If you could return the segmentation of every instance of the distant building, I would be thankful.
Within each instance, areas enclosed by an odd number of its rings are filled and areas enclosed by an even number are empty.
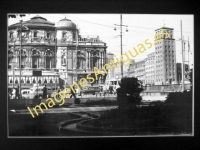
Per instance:
[[[140,61],[136,62],[135,63],[132,59],[132,62],[129,67],[129,71],[128,69],[129,73],[129,77],[136,77],[143,82],[144,85],[145,83],[145,60]]]
[[[156,68],[155,69],[156,64],[155,66],[156,62],[155,64],[156,61],[155,56],[156,58],[155,53],[155,52],[152,53],[147,55],[147,58],[145,60],[145,84],[153,84],[155,83],[155,79],[156,73],[155,74]]]
[[[136,75],[135,64],[134,66],[135,60],[133,59],[131,59],[131,63],[128,69],[129,78],[130,77],[135,77]]]
[[[108,74],[106,80],[107,82],[115,80],[115,71],[114,66],[112,70],[111,71],[108,67]],[[114,58],[114,54],[109,52],[108,54],[107,52],[107,63],[111,64],[110,61],[111,60],[115,59]]]
[[[173,28],[162,27],[162,28],[157,29],[155,30],[155,34],[163,33],[161,32],[164,30],[171,35],[167,39],[164,34],[161,36],[159,38],[157,34],[157,40],[163,40],[156,43],[155,44],[155,52],[152,53],[148,55],[146,56],[148,57],[143,60],[138,62],[132,62],[130,66],[128,71],[130,75],[129,76],[137,77],[140,80],[144,82],[142,83],[149,84],[153,84],[157,85],[168,84],[177,83],[177,75],[176,56],[175,41],[174,37]]]
[[[174,34],[174,30],[173,28],[161,27],[163,28],[156,29],[155,31],[156,35],[157,33],[161,33],[165,28],[165,32],[169,33],[170,35],[170,37],[166,39],[165,35],[162,35],[160,39],[157,35],[157,39],[159,40],[162,39],[162,42],[159,42],[155,44],[155,57],[156,61],[155,65],[155,84],[170,84],[173,82],[177,83],[176,63],[176,54],[175,43]]]
[[[177,79],[179,85],[182,79],[182,63],[178,63],[176,64],[177,68]],[[185,64],[185,71],[188,71],[188,64]]]

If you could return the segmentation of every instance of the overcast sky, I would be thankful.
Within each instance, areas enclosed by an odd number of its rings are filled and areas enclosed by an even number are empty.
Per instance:
[[[182,28],[184,39],[188,40],[189,36],[190,46],[190,50],[193,52],[194,50],[194,24],[193,15],[169,15],[137,14],[122,14],[122,20],[123,24],[128,26],[128,32],[126,32],[126,27],[123,27],[123,52],[126,52],[139,44],[144,42],[148,38],[152,43],[154,39],[155,30],[164,26],[170,28],[174,28],[174,35],[175,39],[179,40],[181,36],[180,20],[182,20]],[[115,24],[120,24],[120,14],[26,14],[26,17],[8,18],[8,25],[16,23],[20,20],[26,21],[35,16],[39,15],[45,18],[49,21],[56,23],[60,20],[66,17],[74,22],[80,29],[80,34],[83,35],[99,36],[101,40],[105,42],[108,46],[107,51],[115,54],[119,55],[121,51],[120,46],[120,30],[118,26],[116,31],[114,31]],[[182,61],[181,57],[181,42],[176,40],[176,57],[178,63]],[[141,54],[136,58],[136,62],[143,59],[146,58],[147,54],[151,53],[155,51],[154,45],[152,48]],[[193,64],[193,53],[190,56],[190,64]],[[186,46],[186,58],[188,58],[187,54],[188,46]]]

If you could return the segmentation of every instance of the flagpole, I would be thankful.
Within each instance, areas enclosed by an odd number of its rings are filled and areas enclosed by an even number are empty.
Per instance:
[[[183,43],[182,29],[182,19],[180,23],[181,23],[181,40],[182,54],[182,93],[184,90],[184,56]]]
[[[14,87],[14,82],[15,76],[15,72],[14,68],[15,68],[13,63],[12,67],[13,65],[13,89]],[[13,53],[14,56],[15,46],[15,42],[17,41],[14,40]]]
[[[188,70],[190,70],[189,55],[190,49],[189,38],[188,36]]]
[[[19,63],[19,67],[20,71],[19,69],[20,75],[20,76],[19,79],[20,77],[19,82],[19,93],[18,93],[20,96],[21,99],[21,58],[22,44],[22,22],[24,21],[20,20],[20,54],[19,52],[20,58]]]
[[[77,53],[78,49],[77,51],[78,47],[78,29],[76,29],[76,64],[75,65],[76,69],[75,67],[76,75],[76,82],[78,80],[77,69],[77,64],[78,58],[77,57]]]

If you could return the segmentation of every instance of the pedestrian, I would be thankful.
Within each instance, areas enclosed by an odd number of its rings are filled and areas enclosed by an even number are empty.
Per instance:
[[[109,88],[110,94],[113,94],[113,87],[110,83]]]
[[[73,94],[69,97],[72,98],[72,95],[76,100],[76,90],[75,86],[73,86],[74,92],[71,90],[71,94]]]
[[[57,93],[59,93],[61,90],[59,86],[57,89]]]
[[[114,96],[116,93],[116,85],[114,83],[113,88]]]
[[[12,99],[15,99],[16,97],[16,91],[14,87],[12,90]]]
[[[45,84],[45,87],[43,89],[43,98],[47,98],[47,88]]]
[[[107,83],[106,88],[106,90],[109,96],[109,83]]]
[[[103,85],[103,94],[105,98],[106,91],[107,89],[106,90],[106,85]]]
[[[12,91],[9,90],[8,95],[8,99],[11,99],[12,97]]]
[[[58,86],[57,91],[57,93],[59,93],[61,92],[61,90]],[[62,97],[58,94],[56,96],[58,97],[56,98],[60,98]]]
[[[19,99],[19,95],[22,93],[19,93],[19,85],[16,89],[16,99]]]
[[[103,92],[103,87],[102,86],[98,87],[100,88],[100,96],[102,96]]]

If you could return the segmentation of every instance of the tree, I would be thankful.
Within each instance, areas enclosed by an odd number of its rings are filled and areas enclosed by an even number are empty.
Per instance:
[[[130,78],[123,78],[121,79],[120,88],[117,89],[117,99],[119,106],[119,108],[123,109],[127,109],[131,108],[134,104],[136,102],[140,102],[142,99],[140,95],[140,93],[144,90],[140,87],[142,86],[142,82],[136,78],[131,77],[133,78],[128,77]]]

